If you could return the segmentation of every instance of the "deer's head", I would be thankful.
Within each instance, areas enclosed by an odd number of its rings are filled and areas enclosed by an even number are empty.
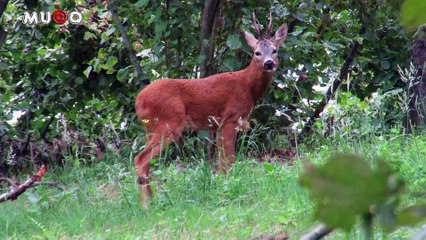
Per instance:
[[[251,34],[245,31],[244,30],[244,35],[246,40],[248,44],[252,49],[254,54],[253,59],[258,66],[266,72],[274,72],[278,64],[278,49],[282,44],[286,38],[288,28],[286,24],[281,25],[276,31],[273,37],[270,36],[270,32],[272,27],[272,15],[270,15],[270,19],[266,33],[266,38],[261,33],[260,25],[258,24],[254,12],[253,14],[253,22],[254,28],[257,33],[257,39]]]

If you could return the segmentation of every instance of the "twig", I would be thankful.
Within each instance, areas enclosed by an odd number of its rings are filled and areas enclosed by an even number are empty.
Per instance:
[[[117,147],[120,148],[121,144],[121,141],[119,133],[116,131],[114,126],[111,120],[110,119],[110,123],[109,127],[110,129],[114,134],[116,138]]]
[[[109,0],[106,0],[107,5],[110,12],[113,20],[117,26],[123,39],[123,41],[126,47],[131,61],[135,69],[136,75],[137,73],[138,80],[142,80],[141,84],[143,87],[149,84],[149,80],[147,79],[143,79],[146,75],[143,71],[138,61],[135,53],[132,47],[128,36],[126,32],[125,28],[121,22],[117,13],[116,10],[117,7]]]
[[[31,186],[29,187],[33,187],[41,185],[47,185],[55,187],[62,190],[66,189],[64,188],[66,187],[56,181],[44,181],[42,182],[36,182]],[[13,179],[5,177],[0,177],[0,182],[3,181],[9,183],[9,184],[13,190],[14,189],[17,188],[19,183],[15,182]]]
[[[347,57],[341,69],[339,78],[335,80],[331,86],[328,89],[322,100],[316,108],[314,113],[309,119],[302,130],[299,136],[299,141],[303,139],[310,131],[317,118],[318,118],[325,108],[328,103],[334,96],[336,91],[342,82],[343,80],[347,79],[349,72],[349,68],[357,54],[358,50],[361,45],[359,41],[355,41],[348,56]],[[365,33],[366,27],[362,26],[359,34],[361,35]]]
[[[301,237],[300,240],[318,240],[324,237],[333,231],[333,230],[329,228],[324,224],[321,224],[317,226],[317,227],[307,234]]]
[[[39,182],[47,171],[46,165],[42,165],[41,169],[36,174],[32,176],[26,181],[15,188],[14,188],[8,192],[4,193],[5,194],[0,195],[0,203],[9,200],[16,200],[18,196],[19,196],[26,191],[29,187],[33,186],[36,182]]]
[[[24,144],[23,148],[21,150],[23,154],[24,152],[24,154],[28,152],[28,147],[29,147],[32,136],[32,135],[30,132],[27,136],[27,139],[25,143]]]

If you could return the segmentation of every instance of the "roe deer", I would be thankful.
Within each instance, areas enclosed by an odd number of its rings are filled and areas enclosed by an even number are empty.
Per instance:
[[[135,109],[138,119],[145,125],[146,135],[146,148],[135,157],[134,162],[136,168],[141,199],[141,204],[146,208],[152,192],[149,183],[149,174],[150,160],[157,157],[168,144],[179,139],[184,130],[217,130],[216,143],[219,153],[219,170],[227,172],[230,168],[235,158],[235,144],[238,130],[249,128],[248,117],[255,104],[264,94],[271,82],[278,63],[277,50],[287,37],[287,24],[282,24],[271,39],[270,32],[272,25],[272,14],[266,32],[266,39],[262,36],[260,27],[253,12],[253,22],[258,38],[245,31],[243,32],[247,43],[252,49],[254,55],[249,66],[241,71],[221,73],[200,79],[164,79],[156,81],[149,85],[139,93],[136,99]]]

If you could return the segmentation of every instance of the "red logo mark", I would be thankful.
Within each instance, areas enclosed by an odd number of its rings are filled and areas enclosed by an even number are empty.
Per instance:
[[[52,15],[52,19],[56,24],[60,25],[64,24],[67,20],[67,15],[65,11],[61,10],[55,10]]]

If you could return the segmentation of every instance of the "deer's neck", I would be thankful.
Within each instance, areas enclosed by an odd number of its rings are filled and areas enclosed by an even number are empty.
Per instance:
[[[248,83],[249,91],[251,91],[253,98],[254,102],[258,101],[264,94],[271,83],[272,82],[273,72],[266,72],[259,68],[253,59],[252,61],[248,67],[244,70],[247,77],[246,80]]]

